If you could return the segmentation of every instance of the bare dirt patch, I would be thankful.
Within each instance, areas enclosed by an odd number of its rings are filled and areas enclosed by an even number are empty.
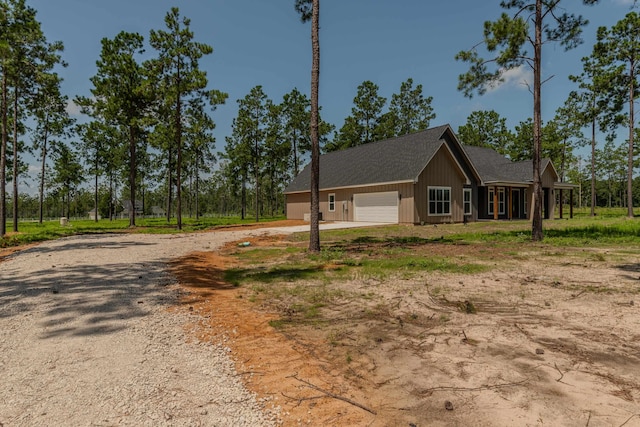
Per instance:
[[[277,314],[261,310],[246,299],[247,291],[225,283],[222,278],[223,270],[234,264],[234,259],[210,252],[197,252],[173,262],[172,270],[186,290],[181,309],[190,311],[197,315],[196,321],[187,327],[197,339],[207,342],[222,342],[232,348],[238,371],[247,387],[261,396],[270,400],[273,406],[282,406],[281,417],[284,425],[295,425],[299,423],[317,425],[360,425],[369,418],[351,404],[329,397],[324,393],[313,389],[303,382],[305,380],[329,392],[351,400],[364,399],[364,394],[352,388],[342,376],[330,369],[331,363],[316,352],[315,348],[322,348],[324,343],[306,339],[302,340],[293,335],[284,334],[271,327],[269,322],[278,318]],[[255,245],[273,242],[273,237],[262,240],[251,238],[251,242]]]
[[[305,225],[309,225],[309,222],[301,220],[280,220],[274,221],[260,223],[244,224],[237,224],[221,226],[215,227],[215,230],[219,230],[240,229],[245,230],[258,229],[268,227],[287,227]]]
[[[517,425],[640,426],[640,260],[638,255],[589,249],[563,249],[557,253],[533,246],[530,253],[517,255],[504,248],[464,246],[430,243],[427,251],[433,256],[474,256],[490,268],[487,272],[472,274],[423,273],[410,278],[394,277],[384,280],[357,274],[329,285],[344,292],[344,298],[322,309],[322,322],[300,322],[277,329],[272,327],[273,321],[295,318],[297,314],[276,301],[261,300],[249,287],[235,288],[223,281],[223,272],[237,261],[225,255],[238,249],[235,244],[220,252],[195,253],[174,263],[174,271],[186,290],[181,309],[200,314],[189,328],[199,340],[224,342],[232,348],[239,373],[251,390],[281,406],[283,425],[451,425],[504,426]],[[251,246],[280,246],[293,244],[273,238],[249,238]]]

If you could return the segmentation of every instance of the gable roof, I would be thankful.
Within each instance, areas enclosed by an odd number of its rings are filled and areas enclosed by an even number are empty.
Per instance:
[[[472,160],[481,177],[483,184],[494,183],[514,183],[529,184],[533,182],[533,164],[532,160],[513,162],[492,149],[483,147],[469,146],[464,145],[464,149]],[[556,176],[557,174],[549,158],[541,160],[541,172],[545,171],[547,167],[551,166]]]
[[[444,125],[418,132],[389,139],[361,145],[347,149],[323,154],[320,158],[320,181],[319,186],[321,190],[335,189],[339,188],[407,182],[416,182],[420,174],[436,153],[443,145],[447,146],[444,140],[445,133],[449,132],[457,144],[461,147],[449,125]],[[307,192],[310,188],[310,165],[307,165],[286,189],[285,193]],[[461,154],[467,156],[462,149]],[[474,166],[469,162],[470,168]]]

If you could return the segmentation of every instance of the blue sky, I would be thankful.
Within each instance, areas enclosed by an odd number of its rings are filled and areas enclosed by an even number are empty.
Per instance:
[[[437,116],[432,125],[449,123],[456,131],[472,111],[493,109],[506,119],[510,128],[532,116],[532,97],[522,80],[532,78],[528,68],[510,74],[505,84],[483,96],[466,99],[457,89],[458,75],[466,71],[466,65],[453,59],[458,51],[470,48],[482,40],[483,21],[496,19],[501,12],[498,0],[459,0],[437,1],[413,0],[322,0],[321,5],[321,64],[320,103],[323,109],[323,118],[340,128],[345,117],[350,114],[357,86],[365,80],[371,80],[379,86],[381,95],[390,98],[408,77],[423,85],[425,96],[433,96],[433,106]],[[208,72],[209,87],[228,92],[229,100],[215,111],[217,151],[224,149],[224,137],[230,133],[231,122],[237,113],[237,99],[243,98],[254,86],[261,85],[268,96],[276,102],[295,87],[309,94],[311,56],[310,49],[310,24],[302,24],[293,7],[293,0],[27,0],[36,11],[49,41],[60,40],[65,44],[64,58],[70,65],[59,72],[64,77],[63,92],[71,98],[77,95],[90,95],[90,77],[94,75],[102,37],[112,38],[122,30],[141,33],[147,40],[150,29],[164,29],[164,15],[173,6],[179,7],[182,15],[190,18],[196,40],[212,45],[215,53],[201,61],[201,67]],[[577,0],[562,3],[574,8],[570,12],[581,14],[591,21],[584,31],[585,44],[567,53],[560,46],[548,45],[543,52],[543,78],[553,77],[543,88],[543,120],[549,120],[574,86],[566,76],[581,73],[580,57],[589,56],[598,26],[612,26],[630,11],[632,0],[603,0],[596,6],[587,7]]]

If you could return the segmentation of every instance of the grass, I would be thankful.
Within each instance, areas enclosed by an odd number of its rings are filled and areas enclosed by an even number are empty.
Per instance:
[[[298,322],[313,324],[324,321],[323,312],[329,307],[347,300],[365,307],[363,313],[370,315],[372,319],[385,317],[386,303],[379,307],[374,305],[380,301],[374,286],[382,281],[397,279],[411,279],[424,273],[435,272],[446,274],[475,274],[497,266],[501,258],[517,260],[534,256],[561,259],[577,258],[576,262],[587,261],[602,263],[640,254],[640,221],[607,211],[595,217],[581,214],[570,220],[544,221],[544,242],[531,242],[531,224],[527,221],[485,221],[476,223],[417,226],[391,225],[382,227],[333,230],[321,232],[322,250],[316,254],[307,252],[308,233],[298,233],[289,237],[287,245],[236,247],[233,254],[240,262],[240,267],[225,271],[225,280],[235,286],[250,285],[249,301],[270,303],[283,309],[284,317],[272,325],[279,328]],[[0,240],[0,247],[87,233],[178,233],[175,223],[169,224],[163,219],[139,219],[135,229],[128,228],[128,220],[74,221],[67,227],[60,226],[58,222],[20,224],[21,232]],[[191,232],[217,227],[254,222],[237,218],[203,218],[197,221],[185,218],[183,232]],[[367,283],[367,290],[345,291],[339,284],[354,279]],[[431,294],[437,296],[444,294],[445,288],[436,285]],[[476,311],[471,302],[460,309],[468,314]],[[449,319],[441,318],[443,324]]]
[[[531,242],[531,222],[519,220],[515,221],[484,221],[464,224],[457,224],[414,226],[392,225],[383,227],[335,230],[322,233],[323,240],[330,243],[339,242],[357,247],[373,243],[379,243],[391,246],[411,247],[431,243],[443,243],[460,245],[479,243],[487,245],[503,245],[526,244]],[[597,217],[590,217],[587,210],[577,213],[573,219],[555,220],[545,220],[543,224],[544,236],[544,244],[555,246],[566,246],[636,244],[640,243],[640,220],[625,217],[626,211],[619,209],[609,209],[599,208]],[[308,240],[308,234],[297,235],[298,242]]]
[[[537,256],[551,259],[573,259],[577,262],[610,262],[621,256],[640,254],[640,221],[609,213],[594,217],[580,215],[570,220],[544,221],[544,242],[531,242],[531,224],[527,221],[485,221],[476,223],[417,226],[391,225],[382,227],[342,229],[321,232],[321,253],[306,252],[308,233],[299,233],[289,237],[287,246],[239,248],[235,254],[243,266],[227,272],[227,279],[236,285],[251,284],[253,293],[252,300],[288,306],[288,310],[278,327],[302,323],[323,322],[323,312],[334,304],[342,304],[347,300],[364,308],[362,312],[373,319],[385,317],[386,303],[379,300],[374,287],[366,291],[344,291],[341,283],[350,280],[362,281],[370,287],[387,280],[412,279],[424,273],[435,272],[446,274],[476,274],[500,265],[499,259],[519,260]],[[468,314],[477,312],[471,301],[457,308]],[[444,287],[435,286],[431,295],[438,296],[444,294]],[[440,323],[446,323],[449,318],[441,318]],[[520,298],[527,299],[524,291]]]
[[[183,218],[183,230],[178,230],[175,218],[169,224],[165,218],[136,218],[136,228],[129,228],[129,219],[118,219],[111,221],[107,219],[102,219],[97,222],[87,219],[70,221],[68,226],[61,226],[58,220],[54,221],[46,221],[41,224],[37,222],[18,222],[19,233],[9,232],[6,236],[0,239],[0,248],[14,246],[55,239],[68,236],[82,234],[129,233],[162,234],[170,234],[184,232],[194,232],[219,227],[255,223],[255,220],[249,219],[242,220],[238,217],[202,217],[197,220],[193,218]],[[260,222],[265,222],[282,219],[282,217],[264,218]],[[12,230],[12,223],[7,223],[7,230]]]

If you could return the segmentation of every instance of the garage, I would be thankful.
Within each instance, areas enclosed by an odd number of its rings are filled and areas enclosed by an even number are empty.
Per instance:
[[[376,222],[399,223],[398,191],[392,191],[390,192],[383,192],[355,194],[353,199],[354,207],[354,221],[363,222]]]

